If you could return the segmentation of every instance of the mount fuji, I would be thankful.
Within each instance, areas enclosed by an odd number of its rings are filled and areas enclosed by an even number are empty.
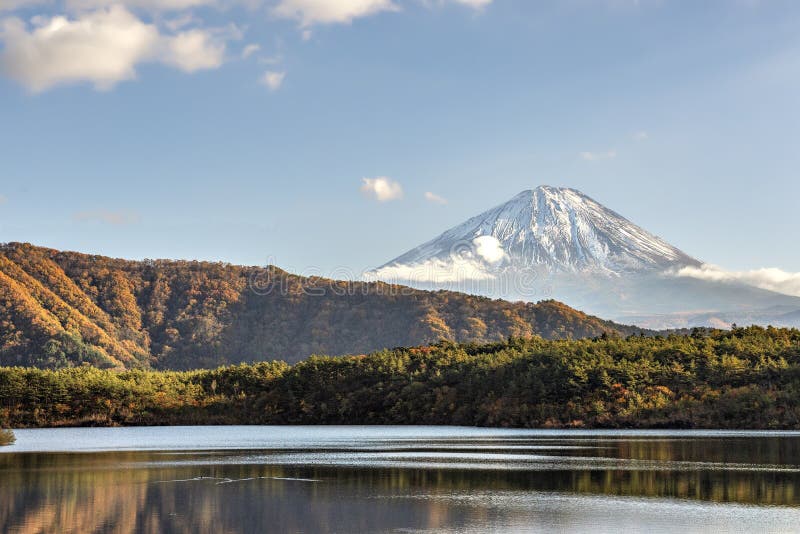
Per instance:
[[[671,328],[693,326],[726,326],[732,323],[754,323],[793,326],[800,324],[800,298],[750,286],[742,283],[704,280],[685,276],[684,272],[701,267],[703,263],[575,189],[541,186],[520,193],[508,201],[474,217],[368,273],[367,278],[406,284],[425,289],[443,288],[505,299],[526,300],[556,299],[590,313],[653,328]]]

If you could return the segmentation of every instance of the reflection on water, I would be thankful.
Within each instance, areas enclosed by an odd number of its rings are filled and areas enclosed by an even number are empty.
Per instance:
[[[0,454],[0,532],[178,532],[240,533],[258,532],[493,531],[584,530],[793,531],[800,522],[800,433],[516,431],[419,427],[198,427],[194,428],[80,429],[17,431],[18,443]]]

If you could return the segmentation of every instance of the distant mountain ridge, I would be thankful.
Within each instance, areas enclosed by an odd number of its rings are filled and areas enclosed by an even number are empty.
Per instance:
[[[656,329],[755,323],[800,326],[800,298],[750,286],[742,283],[703,280],[679,275],[683,267],[701,267],[701,262],[575,189],[540,186],[535,189],[523,191],[508,201],[469,219],[368,273],[367,279],[406,284],[425,289],[441,288],[514,300],[556,299],[591,314]]]
[[[419,345],[442,340],[483,342],[536,335],[551,339],[594,337],[606,332],[629,334],[642,331],[589,316],[552,300],[538,303],[509,302],[444,291],[429,292],[382,283],[350,282],[296,276],[274,267],[246,267],[210,262],[158,260],[132,261],[55,250],[22,243],[0,245],[0,366],[29,365],[52,368],[85,364],[117,369],[154,367],[165,369],[213,368],[223,364],[278,359],[295,362],[312,354],[354,354],[401,346]]]

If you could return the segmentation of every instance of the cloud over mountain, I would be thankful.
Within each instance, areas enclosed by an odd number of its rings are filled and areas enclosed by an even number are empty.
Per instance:
[[[793,296],[800,296],[800,273],[794,273],[775,268],[764,268],[746,271],[729,271],[715,265],[704,264],[700,266],[686,266],[674,272],[674,276],[729,283],[734,282],[744,283],[755,287]]]

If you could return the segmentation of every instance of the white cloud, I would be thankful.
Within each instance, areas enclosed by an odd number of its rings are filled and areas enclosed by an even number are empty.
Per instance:
[[[247,44],[242,51],[241,55],[243,59],[245,59],[258,52],[262,47],[258,44]]]
[[[385,202],[403,198],[403,191],[401,185],[397,182],[387,177],[377,177],[375,178],[363,178],[363,183],[360,190],[369,197],[373,198],[379,202]]]
[[[301,26],[306,27],[317,24],[350,23],[355,19],[372,15],[386,11],[399,11],[399,7],[391,0],[282,0],[273,8],[272,12],[276,17],[294,19],[300,22]]]
[[[485,265],[471,258],[459,257],[454,257],[446,261],[435,259],[412,265],[398,264],[381,268],[366,274],[367,280],[380,280],[392,283],[414,282],[435,283],[458,283],[467,281],[496,279],[495,275],[488,271]]]
[[[281,86],[285,78],[286,74],[285,72],[273,71],[267,71],[261,76],[260,82],[270,90],[274,91],[278,90]]]
[[[0,27],[0,36],[5,46],[0,59],[0,64],[5,73],[37,93],[58,84],[86,80],[92,81],[97,89],[109,89],[118,82],[136,77],[135,65],[149,57],[159,41],[159,32],[155,27],[144,23],[122,7],[114,7],[107,11],[100,11],[75,20],[70,20],[63,16],[45,17],[34,17],[31,32],[19,18],[5,19]]]
[[[505,256],[505,252],[499,240],[493,236],[487,235],[477,237],[472,241],[477,255],[486,261],[493,264],[502,260]]]
[[[30,28],[19,18],[10,18],[0,21],[0,40],[4,45],[0,58],[0,67],[5,74],[35,92],[40,92],[62,84],[90,82],[99,90],[108,90],[121,81],[136,78],[136,66],[143,62],[156,61],[174,66],[186,72],[220,67],[224,59],[226,33],[217,31],[194,29],[172,35],[162,35],[156,26],[144,22],[119,5],[85,14],[72,19],[59,15],[50,17],[40,16],[32,18]]]
[[[588,161],[602,160],[607,159],[611,159],[616,158],[617,154],[615,150],[611,150],[604,152],[594,152],[586,151],[579,154],[581,159]]]
[[[684,267],[670,274],[680,277],[686,277],[719,282],[737,282],[789,295],[800,296],[800,273],[787,272],[777,268],[764,268],[747,271],[728,271],[712,264],[704,264],[700,267]]]
[[[413,264],[394,264],[366,273],[367,279],[401,283],[406,282],[433,283],[461,283],[473,281],[493,280],[497,278],[498,268],[498,263],[507,257],[499,240],[492,235],[483,235],[475,238],[470,242],[457,244],[447,259],[436,258]],[[470,292],[463,286],[458,286],[456,290]]]
[[[634,140],[639,141],[643,141],[648,139],[649,135],[647,131],[642,130],[634,133],[633,136]]]
[[[164,56],[163,61],[189,73],[200,70],[215,69],[223,64],[226,47],[225,42],[209,31],[198,29],[193,29],[178,34],[165,40],[165,44],[167,51]]]
[[[440,204],[442,205],[447,204],[447,200],[444,198],[434,193],[430,192],[425,192],[424,195],[425,199],[430,202]]]
[[[225,61],[228,40],[241,39],[241,32],[232,25],[233,30],[207,29],[196,15],[205,11],[194,8],[213,7],[224,13],[229,7],[239,5],[252,9],[267,7],[275,17],[298,20],[303,40],[310,40],[315,25],[351,23],[356,19],[384,12],[398,12],[405,0],[56,0],[0,0],[0,13],[17,10],[21,13],[34,6],[47,6],[46,14],[23,20],[19,15],[0,18],[0,72],[36,93],[64,84],[89,83],[99,90],[109,90],[122,81],[136,79],[138,67],[144,63],[162,63],[186,72],[219,68]],[[493,0],[416,0],[430,7],[434,4],[457,4],[479,9],[491,4]],[[280,87],[285,73],[270,71],[262,77],[262,82],[273,91]],[[260,52],[259,44],[248,44],[240,52],[243,59]]]

